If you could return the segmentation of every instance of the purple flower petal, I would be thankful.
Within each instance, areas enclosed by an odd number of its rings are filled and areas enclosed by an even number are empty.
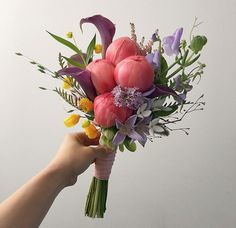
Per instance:
[[[183,28],[178,28],[173,35],[175,37],[174,41],[172,45],[172,49],[175,55],[178,55],[179,53],[180,40],[183,32]]]
[[[131,116],[126,120],[125,125],[130,127],[134,127],[135,123],[137,119],[137,115],[132,115],[134,116]]]
[[[60,75],[69,75],[73,77],[73,76],[77,75],[83,71],[85,71],[77,67],[67,67],[69,68],[64,68],[58,71],[57,73]]]
[[[83,90],[89,99],[93,101],[96,96],[96,91],[91,79],[91,74],[89,71],[85,70],[81,70],[80,68],[74,67],[70,67],[58,71],[58,74],[61,75],[69,75],[73,77],[80,85]]]
[[[172,54],[178,55],[179,53],[180,40],[183,32],[183,28],[178,28],[174,33],[172,36],[167,36],[163,38],[163,44],[164,52],[169,56],[174,55]]]
[[[123,143],[124,139],[125,141],[126,135],[122,134],[119,130],[115,135],[112,142],[114,145],[118,145],[122,143]]]
[[[117,118],[116,121],[116,125],[117,129],[121,129],[123,126],[123,125]]]
[[[128,135],[131,139],[135,140],[139,140],[138,141],[143,139],[141,135],[134,130],[131,130]]]
[[[168,95],[177,96],[176,92],[172,89],[168,87],[160,85],[156,85],[156,89],[155,90],[150,96],[152,98],[161,96],[166,95]]]
[[[94,15],[94,16],[86,18],[81,19],[80,22],[80,27],[82,30],[82,25],[85,23],[91,23],[95,25],[99,32],[101,37],[102,45],[102,55],[104,59],[107,47],[109,46],[112,41],[113,37],[115,33],[115,25],[108,19],[100,15]]]

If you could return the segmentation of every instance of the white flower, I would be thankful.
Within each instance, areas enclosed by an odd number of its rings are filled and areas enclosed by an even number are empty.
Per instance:
[[[154,136],[155,138],[156,134],[158,134],[163,133],[165,130],[163,126],[161,124],[160,126],[159,120],[160,122],[160,118],[156,118],[152,120],[149,124],[149,128],[150,134]]]
[[[161,111],[161,110],[165,111],[169,111],[173,110],[169,107],[166,107],[164,106],[165,98],[157,99],[159,98],[154,98],[153,100],[152,98],[152,103],[151,107],[152,111]]]
[[[151,115],[152,111],[148,109],[147,110],[148,104],[146,103],[142,104],[141,106],[137,111],[137,116],[141,118],[149,117]]]

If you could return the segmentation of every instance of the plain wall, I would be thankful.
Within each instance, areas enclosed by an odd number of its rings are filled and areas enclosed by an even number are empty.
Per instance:
[[[62,122],[66,116],[65,105],[57,95],[49,91],[40,91],[38,85],[53,89],[58,83],[54,80],[37,72],[35,68],[24,60],[14,55],[17,51],[22,52],[54,70],[58,70],[57,56],[59,51],[69,56],[71,52],[52,39],[44,30],[48,30],[63,37],[69,30],[75,33],[80,46],[84,49],[96,30],[92,25],[85,25],[83,36],[79,29],[79,19],[99,13],[111,19],[117,25],[116,37],[130,34],[129,22],[135,22],[138,37],[149,37],[157,27],[163,36],[170,34],[178,27],[184,26],[184,37],[188,39],[194,16],[198,16],[200,21],[205,21],[195,32],[207,36],[209,41],[200,59],[208,65],[199,85],[196,85],[189,98],[195,99],[204,92],[206,104],[204,111],[191,113],[177,127],[191,127],[189,137],[181,132],[173,132],[168,138],[156,139],[154,143],[148,143],[144,149],[140,147],[136,153],[118,153],[109,184],[108,209],[104,219],[91,219],[83,216],[84,206],[93,171],[93,167],[79,177],[76,185],[61,192],[41,226],[43,228],[85,228],[185,228],[236,228],[236,169],[235,104],[236,66],[235,62],[236,46],[236,0],[205,0],[153,1],[149,0],[141,1],[104,1],[81,0],[63,1],[1,0],[0,9],[0,112],[0,202],[30,178],[47,165],[54,155],[66,132],[82,130],[81,128],[65,129]]]

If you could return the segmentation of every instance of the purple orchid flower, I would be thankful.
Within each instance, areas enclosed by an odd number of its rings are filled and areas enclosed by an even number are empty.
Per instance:
[[[156,50],[152,53],[147,54],[145,58],[146,58],[146,59],[152,66],[154,70],[157,70],[160,66],[160,52]]]
[[[83,17],[80,21],[80,27],[82,31],[82,25],[85,23],[91,23],[95,25],[99,32],[101,37],[102,45],[102,55],[104,59],[107,47],[109,46],[112,41],[113,37],[115,33],[115,25],[108,19],[100,15],[93,15],[95,16],[84,18]]]
[[[60,75],[68,75],[72,77],[78,82],[85,93],[89,99],[93,101],[95,99],[96,95],[96,91],[91,79],[91,75],[90,71],[86,70],[83,70],[77,67],[67,67],[69,68],[64,68],[58,71],[57,73]]]
[[[180,40],[183,32],[183,28],[178,28],[174,33],[173,35],[164,37],[163,40],[163,44],[164,52],[169,56],[174,55],[172,54],[178,55],[179,53]]]
[[[116,126],[118,130],[118,131],[115,135],[112,142],[114,145],[118,146],[118,145],[123,143],[126,137],[127,136],[134,140],[142,141],[143,139],[141,135],[135,131],[135,124],[137,119],[137,115],[133,115],[129,117],[124,124],[122,123],[118,120],[116,120]]]

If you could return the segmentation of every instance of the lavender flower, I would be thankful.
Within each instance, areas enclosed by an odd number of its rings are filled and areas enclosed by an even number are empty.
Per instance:
[[[116,120],[116,125],[117,129],[119,129],[117,133],[115,135],[112,142],[114,145],[118,146],[118,145],[123,143],[126,137],[127,136],[131,138],[133,140],[143,141],[144,140],[142,136],[135,130],[135,124],[137,119],[137,115],[132,115],[134,116],[129,117],[124,124],[122,123],[118,120]]]
[[[145,98],[141,92],[136,88],[128,88],[126,87],[122,88],[122,87],[118,85],[112,91],[113,96],[114,94],[114,104],[119,107],[127,107],[133,110],[137,110],[145,101]]]
[[[183,32],[183,28],[178,28],[174,33],[173,35],[169,36],[163,38],[163,46],[165,53],[169,56],[174,55],[172,54],[178,55],[179,53],[180,40]]]
[[[146,58],[146,59],[152,66],[154,70],[157,70],[160,66],[160,52],[156,50],[152,53],[147,54],[145,58]]]

